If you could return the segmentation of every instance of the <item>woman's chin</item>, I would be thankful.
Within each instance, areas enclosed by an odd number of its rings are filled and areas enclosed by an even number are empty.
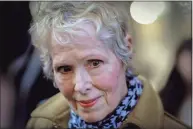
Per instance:
[[[93,113],[89,112],[90,113],[86,112],[83,112],[79,114],[81,118],[85,121],[89,123],[92,123],[102,120],[105,116],[100,115],[100,113],[95,112],[97,113],[91,112]]]
[[[93,123],[99,121],[95,118],[87,117],[89,118],[83,118],[84,121],[88,123]]]

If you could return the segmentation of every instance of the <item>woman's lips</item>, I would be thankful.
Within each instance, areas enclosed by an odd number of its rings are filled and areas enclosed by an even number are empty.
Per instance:
[[[81,106],[86,108],[91,107],[95,105],[98,99],[99,98],[95,98],[95,99],[84,101],[78,101],[78,102],[80,105]]]

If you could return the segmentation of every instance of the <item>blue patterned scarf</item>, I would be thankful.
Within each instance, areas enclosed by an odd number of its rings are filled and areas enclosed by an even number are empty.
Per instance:
[[[143,89],[143,86],[141,82],[137,77],[133,75],[131,71],[128,71],[126,74],[127,83],[128,87],[128,91],[127,95],[123,99],[114,111],[104,119],[100,121],[93,123],[88,123],[81,119],[76,113],[71,110],[70,117],[70,119],[68,123],[69,128],[76,128],[74,129],[81,128],[93,128],[91,129],[105,128],[109,129],[110,128],[119,128],[124,120],[125,120],[127,116],[132,110],[135,106],[137,102],[137,101],[141,94]]]

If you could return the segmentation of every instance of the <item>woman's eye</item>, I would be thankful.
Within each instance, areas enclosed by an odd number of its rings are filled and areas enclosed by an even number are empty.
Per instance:
[[[92,68],[98,68],[103,62],[104,61],[98,60],[89,60],[89,67]]]
[[[72,67],[70,66],[61,66],[57,68],[57,71],[61,73],[66,74],[72,71]]]

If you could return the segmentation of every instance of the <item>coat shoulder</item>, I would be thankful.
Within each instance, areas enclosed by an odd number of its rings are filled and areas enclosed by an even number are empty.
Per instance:
[[[67,127],[67,121],[68,123],[70,109],[67,101],[64,96],[60,93],[58,93],[46,101],[42,104],[37,107],[31,114],[31,117],[27,124],[27,128],[53,128],[54,126],[58,126]],[[63,125],[60,124],[62,123]]]
[[[64,96],[60,93],[59,93],[55,95],[50,98],[42,104],[37,107],[31,114],[31,117],[45,117],[49,119],[50,118],[55,118],[53,117],[57,116],[63,112],[69,110],[69,106],[67,101]]]

